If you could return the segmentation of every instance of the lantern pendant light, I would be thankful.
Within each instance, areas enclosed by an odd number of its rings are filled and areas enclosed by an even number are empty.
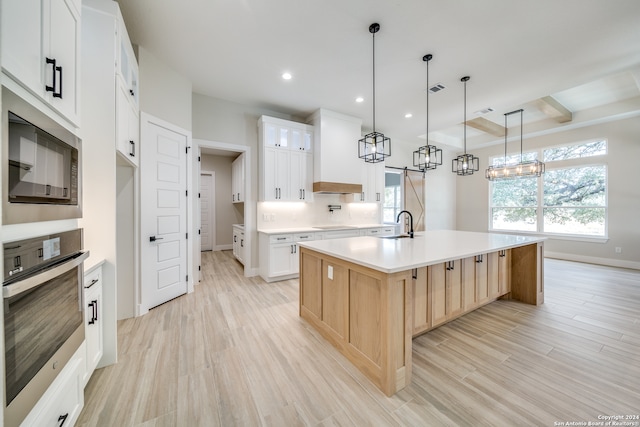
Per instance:
[[[413,165],[424,172],[424,171],[434,169],[439,165],[442,165],[442,150],[433,145],[429,145],[429,61],[433,58],[433,54],[428,54],[423,57],[423,61],[427,63],[427,87],[426,94],[427,92],[426,113],[426,138],[427,144],[419,148],[413,152]]]
[[[380,30],[380,26],[378,23],[374,23],[369,26],[369,31],[372,35],[373,43],[373,132],[366,134],[363,138],[358,141],[358,156],[366,162],[373,163],[383,162],[385,158],[391,156],[391,140],[382,133],[376,132],[375,125],[375,34]]]
[[[503,164],[498,166],[489,166],[485,173],[485,177],[490,181],[502,179],[510,179],[531,176],[540,177],[545,171],[545,164],[537,159],[530,161],[523,161],[523,109],[519,109],[504,114],[505,118],[505,132],[504,157]],[[507,165],[507,141],[508,129],[507,116],[520,112],[520,161],[515,164]]]
[[[452,171],[458,175],[463,176],[470,175],[479,170],[479,158],[466,152],[466,127],[467,129],[466,120],[466,103],[467,99],[466,88],[467,83],[470,78],[469,76],[461,77],[461,80],[464,84],[464,120],[463,124],[464,128],[464,134],[463,138],[464,144],[464,154],[456,157],[452,162]]]

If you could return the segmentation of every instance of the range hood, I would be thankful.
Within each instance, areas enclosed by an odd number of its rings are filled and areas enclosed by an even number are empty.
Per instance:
[[[358,184],[342,183],[332,182],[321,181],[313,183],[313,193],[337,194],[362,193],[362,184]]]
[[[309,117],[308,122],[314,126],[314,144],[313,154],[314,172],[313,193],[346,194],[362,193],[363,163],[357,156],[357,142],[361,137],[361,119],[323,109],[319,109]]]

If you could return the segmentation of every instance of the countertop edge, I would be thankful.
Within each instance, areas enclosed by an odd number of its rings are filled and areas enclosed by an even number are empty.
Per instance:
[[[525,242],[516,242],[504,245],[496,245],[485,250],[479,250],[467,252],[463,252],[454,256],[438,258],[434,258],[424,261],[411,263],[393,268],[386,268],[380,265],[370,263],[365,260],[356,258],[343,253],[337,253],[333,251],[314,247],[318,241],[304,242],[298,243],[301,247],[355,264],[388,274],[391,274],[428,266],[488,253],[506,249],[510,249],[539,243],[548,239],[545,237],[531,237],[527,236],[529,240]],[[359,239],[357,237],[340,240]],[[376,236],[371,238],[378,239]]]

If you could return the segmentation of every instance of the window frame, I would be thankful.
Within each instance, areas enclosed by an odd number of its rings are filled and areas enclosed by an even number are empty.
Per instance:
[[[595,138],[593,139],[541,147],[534,150],[528,150],[527,153],[537,153],[538,159],[543,159],[545,150],[562,147],[592,143],[599,141],[604,141],[606,145],[606,153],[593,156],[559,160],[545,161],[545,171],[549,171],[594,166],[603,166],[605,170],[605,199],[604,206],[579,206],[584,207],[603,208],[605,212],[604,227],[604,235],[592,235],[552,232],[544,231],[544,211],[547,207],[544,202],[544,175],[536,178],[537,194],[536,219],[536,231],[514,230],[493,228],[493,209],[498,208],[510,208],[505,206],[493,206],[492,202],[493,192],[493,182],[489,180],[488,203],[488,231],[507,234],[522,234],[546,236],[561,240],[588,241],[604,242],[608,240],[609,212],[609,169],[608,165],[609,143],[608,138]],[[488,157],[488,164],[493,164],[494,159],[504,157],[504,155],[497,155]]]
[[[399,188],[400,196],[400,206],[398,212],[404,210],[404,199],[405,185],[403,177],[404,171],[400,170],[397,171],[389,169],[385,169],[385,177],[387,173],[397,174],[401,176]],[[385,222],[384,217],[385,209],[386,187],[387,189],[386,182],[385,178],[385,191],[383,195],[383,199],[381,205],[381,216],[383,224],[392,225],[397,225],[397,222]]]

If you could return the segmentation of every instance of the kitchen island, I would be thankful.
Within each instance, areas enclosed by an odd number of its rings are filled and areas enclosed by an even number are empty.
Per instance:
[[[411,382],[412,338],[500,298],[509,298],[536,305],[543,303],[543,238],[526,236],[442,230],[417,233],[415,238],[395,238],[359,237],[300,243],[300,316],[313,326],[387,395],[393,395]]]

